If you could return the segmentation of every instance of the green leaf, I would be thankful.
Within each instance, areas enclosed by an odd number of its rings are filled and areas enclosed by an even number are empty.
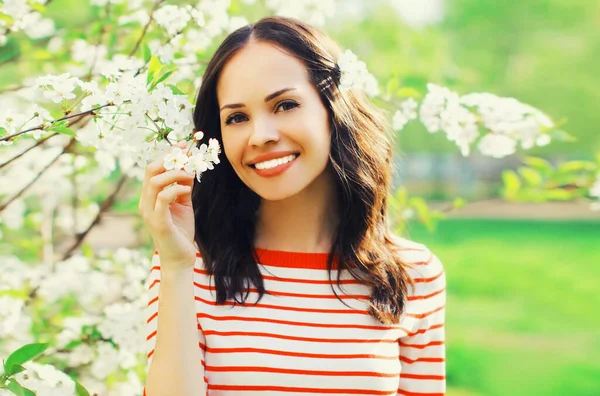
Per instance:
[[[557,129],[550,132],[549,133],[552,139],[560,141],[568,142],[572,142],[577,141],[577,138],[569,134],[565,131],[563,130]]]
[[[518,176],[513,170],[507,170],[502,173],[502,177],[504,184],[504,196],[509,199],[514,198],[519,190],[521,186],[521,182]]]
[[[5,374],[10,376],[14,375],[26,370],[26,368],[21,365],[13,365],[8,369],[11,371],[7,371]]]
[[[150,59],[152,55],[151,51],[148,45],[147,44],[143,44],[143,58],[145,62],[148,62]]]
[[[33,2],[29,2],[29,7],[41,13],[43,13],[45,10],[45,6],[41,4]]]
[[[539,170],[550,170],[552,169],[552,165],[546,160],[542,158],[530,156],[528,156],[522,161],[526,164],[530,166]]]
[[[52,131],[53,131],[73,137],[77,136],[76,135],[74,131],[66,127],[63,127],[54,125],[47,130]]]
[[[466,201],[466,200],[460,197],[456,197],[453,202],[453,208],[455,209],[459,209],[465,206],[467,202]]]
[[[393,95],[398,89],[400,85],[400,80],[397,76],[393,76],[388,82],[386,88],[386,93],[389,95]]]
[[[531,168],[522,167],[520,168],[519,169],[519,173],[523,178],[526,183],[530,186],[539,186],[543,183],[543,179],[540,173],[536,170]]]
[[[6,383],[6,388],[14,394],[18,396],[26,396],[24,389],[14,378],[9,378],[7,385]]]
[[[79,396],[90,396],[89,391],[84,388],[81,384],[74,380],[75,384],[76,395]]]
[[[13,365],[21,365],[35,358],[44,352],[48,348],[49,344],[47,343],[33,343],[31,344],[27,344],[18,349],[9,356],[4,364],[4,369],[5,373],[11,372]]]
[[[422,95],[419,91],[413,88],[409,87],[404,87],[399,89],[396,93],[397,95],[401,97],[405,97],[420,98]]]
[[[0,21],[5,21],[8,25],[12,25],[14,23],[14,19],[11,17],[5,14],[0,12]]]
[[[147,76],[147,81],[146,86],[151,85],[151,84],[154,79],[154,74],[153,72],[149,72]]]
[[[595,163],[584,161],[568,161],[560,164],[558,171],[567,173],[571,172],[592,171],[596,169]]]
[[[0,128],[0,136],[6,135],[8,134],[5,128],[1,127]]]
[[[184,95],[186,94],[182,91],[176,86],[172,84],[167,84],[167,85],[175,95]]]
[[[148,68],[149,73],[158,74],[162,66],[161,62],[160,61],[156,56],[152,55],[150,58],[150,62],[149,69]]]
[[[156,85],[161,82],[163,81],[170,76],[173,72],[174,71],[168,71],[159,78],[154,85]]]
[[[544,192],[544,196],[548,199],[554,200],[565,201],[573,199],[573,193],[567,190],[563,189],[553,189]]]

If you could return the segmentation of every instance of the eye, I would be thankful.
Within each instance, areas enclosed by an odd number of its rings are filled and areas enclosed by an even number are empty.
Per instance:
[[[226,125],[235,124],[242,122],[245,117],[243,114],[239,113],[235,113],[227,118],[225,122]],[[239,118],[242,117],[242,119]]]
[[[276,109],[282,108],[284,112],[285,111],[288,111],[292,109],[300,106],[299,104],[294,101],[290,100],[286,100],[286,101],[281,102],[277,105]],[[287,108],[287,109],[284,108],[288,107]]]

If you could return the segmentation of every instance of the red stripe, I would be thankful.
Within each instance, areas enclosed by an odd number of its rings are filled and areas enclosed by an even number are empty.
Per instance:
[[[443,396],[446,394],[444,393],[440,393],[436,392],[434,393],[414,392],[410,392],[402,389],[398,389],[397,391],[399,395],[408,396]]]
[[[294,278],[278,277],[267,275],[262,275],[262,279],[278,282],[298,283],[309,284],[319,284],[328,285],[332,283],[328,280],[317,280]],[[354,279],[343,279],[345,280],[340,280],[340,284],[360,284],[362,283]],[[194,268],[194,272],[202,275],[209,276],[207,270]],[[338,281],[333,280],[335,284]]]
[[[237,391],[261,391],[266,392],[270,391],[291,392],[321,394],[328,394],[332,393],[347,394],[378,395],[395,395],[397,390],[391,391],[353,389],[318,388],[296,387],[270,386],[260,386],[238,385],[228,385],[208,384],[208,390]]]
[[[445,287],[432,293],[427,295],[410,296],[408,297],[408,301],[420,300],[424,300],[430,298],[439,294],[445,291],[446,289]]]
[[[424,349],[431,346],[439,346],[444,345],[444,341],[433,341],[426,344],[411,344],[400,342],[400,346],[408,348],[411,348]]]
[[[245,332],[239,331],[223,332],[208,330],[203,332],[205,336],[240,336],[245,337],[249,336],[264,337],[307,342],[332,343],[394,343],[398,341],[395,339],[337,339],[319,338],[301,337],[267,333],[257,332]]]
[[[338,297],[332,294],[323,295],[315,294],[310,294],[294,293],[275,291],[268,291],[268,294],[276,296],[293,297],[304,298],[327,299],[337,299]],[[344,299],[369,300],[371,296],[367,295],[348,295],[340,294],[338,298]],[[215,291],[215,286],[210,286],[202,285],[194,281],[194,285],[199,288],[210,291]],[[252,293],[258,293],[258,290],[255,288],[251,288],[248,290]]]
[[[153,285],[160,283],[160,281],[161,280],[157,279],[156,280],[155,279],[151,285],[150,285],[148,289],[150,290],[151,289],[155,286]]]
[[[236,305],[239,306],[247,306],[259,308],[272,309],[287,311],[306,312],[314,313],[343,314],[348,314],[371,315],[365,310],[348,310],[322,309],[291,307],[257,303],[257,304],[244,305],[236,303],[232,301],[227,301],[223,305],[228,306],[232,306]],[[195,300],[213,306],[217,306],[216,302],[207,300],[200,297],[195,296]]]
[[[323,354],[307,353],[286,351],[256,348],[216,348],[206,347],[206,352],[218,354],[219,353],[259,353],[283,356],[288,356],[304,358],[335,359],[373,359],[394,360],[398,360],[398,356],[391,356],[368,354]]]
[[[444,380],[446,377],[443,375],[434,375],[418,374],[414,374],[400,373],[400,378],[416,379],[421,380]]]
[[[148,335],[146,340],[148,341],[152,338],[157,334],[157,331],[156,330],[154,331]]]
[[[421,319],[431,315],[444,309],[445,307],[445,305],[443,305],[431,311],[419,314],[412,313],[408,313],[407,316],[416,318]]]
[[[357,329],[380,330],[393,330],[395,329],[402,330],[408,333],[408,330],[396,325],[392,325],[384,326],[386,325],[376,326],[348,324],[324,324],[320,323],[298,322],[273,319],[260,317],[258,318],[235,316],[214,316],[202,313],[197,313],[197,318],[206,318],[219,321],[239,321],[269,323],[311,327],[332,328],[350,328]]]
[[[155,312],[154,314],[150,316],[151,317],[147,319],[147,323],[150,323],[154,318],[158,316],[158,312]]]
[[[434,256],[432,255],[434,254],[430,254],[429,258],[425,261],[416,262],[410,263],[407,264],[411,265],[429,265],[432,261]]]
[[[156,297],[152,299],[148,302],[148,306],[152,305],[154,302],[158,301],[158,296],[156,296]]]
[[[413,279],[415,283],[428,283],[434,281],[440,277],[444,274],[444,270],[442,270],[436,275],[432,277],[428,278],[415,278]]]
[[[384,373],[365,371],[330,371],[310,370],[290,369],[270,367],[252,366],[206,366],[206,370],[210,372],[262,372],[286,374],[303,375],[328,376],[337,376],[350,377],[354,376],[363,377],[385,377],[389,378],[398,377],[400,373]]]
[[[420,329],[414,332],[407,335],[409,337],[411,337],[418,334],[422,334],[428,331],[444,327],[444,323],[440,323],[440,324],[433,325],[427,328]]]
[[[416,359],[412,360],[408,358],[405,356],[400,356],[400,360],[405,363],[410,364],[412,364],[418,362],[440,363],[442,363],[446,360],[443,358],[423,357]]]

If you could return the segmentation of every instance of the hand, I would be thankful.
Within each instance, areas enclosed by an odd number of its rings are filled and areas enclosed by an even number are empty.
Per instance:
[[[195,176],[193,173],[189,174],[183,170],[173,170],[167,171],[164,167],[164,158],[174,147],[185,148],[185,142],[180,142],[167,150],[161,157],[147,165],[138,208],[145,222],[149,229],[161,259],[161,270],[174,271],[183,270],[191,267],[195,264],[197,248],[194,244],[195,225],[191,194]]]

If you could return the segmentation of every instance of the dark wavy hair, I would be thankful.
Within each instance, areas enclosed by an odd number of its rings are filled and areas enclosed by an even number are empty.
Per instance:
[[[345,268],[357,280],[372,288],[369,313],[383,324],[398,323],[406,304],[407,284],[414,286],[404,263],[398,255],[398,246],[388,226],[386,200],[391,181],[391,139],[387,122],[382,112],[371,104],[363,93],[351,91],[340,92],[338,87],[341,74],[336,62],[341,53],[340,48],[322,32],[298,20],[284,17],[268,17],[232,32],[220,45],[207,66],[197,98],[193,117],[195,130],[203,131],[206,139],[215,138],[222,143],[216,81],[229,59],[252,40],[271,44],[302,61],[328,112],[331,132],[331,148],[328,167],[333,168],[339,207],[339,223],[328,259],[328,271],[332,289],[336,293],[331,275],[335,255],[338,260],[337,286],[340,286],[340,274]],[[221,164],[203,175],[201,185],[195,184],[192,192],[195,220],[195,239],[209,275],[214,277],[217,305],[231,299],[236,303],[245,304],[252,286],[258,290],[260,300],[265,292],[263,280],[257,263],[258,257],[253,245],[258,210],[261,198],[240,180],[226,157],[222,155]]]

